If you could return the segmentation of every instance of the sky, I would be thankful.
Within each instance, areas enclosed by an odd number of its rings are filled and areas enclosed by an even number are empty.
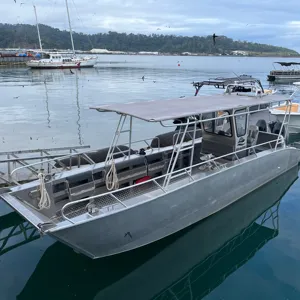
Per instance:
[[[157,34],[170,34],[192,36],[206,36],[214,33],[238,40],[243,40],[286,47],[300,52],[300,0],[253,0],[249,1],[243,0],[120,0],[68,0],[73,30],[78,32],[89,33],[95,33],[113,31],[130,33]],[[8,0],[2,0],[0,7],[1,23],[14,23],[35,24],[35,17],[32,3],[36,5],[39,23],[41,23],[64,30],[68,30],[68,24],[65,0]]]

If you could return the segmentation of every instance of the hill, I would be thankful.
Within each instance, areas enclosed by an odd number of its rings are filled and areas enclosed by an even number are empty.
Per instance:
[[[196,36],[191,37],[185,36],[166,35],[152,34],[153,35],[119,33],[111,31],[107,33],[90,34],[76,33],[73,36],[76,50],[89,50],[93,48],[104,48],[113,51],[119,51],[136,52],[143,51],[167,53],[173,54],[187,52],[205,54],[230,54],[233,50],[243,51],[257,55],[278,55],[295,56],[299,55],[296,51],[286,48],[263,44],[254,43],[243,41],[234,41],[233,39],[225,37],[218,37],[216,46],[213,45],[211,36],[204,37]],[[18,24],[14,25],[0,23],[0,48],[39,48],[38,43],[37,31],[35,26],[31,25]],[[40,31],[42,41],[44,49],[70,49],[71,47],[69,32],[41,24]]]

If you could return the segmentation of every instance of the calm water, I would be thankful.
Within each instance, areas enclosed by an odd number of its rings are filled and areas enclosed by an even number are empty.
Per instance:
[[[7,207],[4,203],[0,202],[0,300],[19,299],[26,300],[43,299],[82,299],[86,300],[119,299],[161,299],[300,299],[300,202],[300,180],[295,181],[298,170],[293,170],[286,175],[243,199],[234,205],[185,231],[141,249],[113,257],[94,261],[75,253],[69,248],[47,237],[39,238],[38,233]],[[78,70],[71,74],[69,70],[33,71],[24,68],[0,69],[0,133],[1,151],[64,146],[89,145],[93,148],[105,146],[109,144],[117,119],[113,114],[102,114],[88,108],[99,104],[117,102],[140,101],[161,98],[162,100],[172,97],[193,95],[194,91],[191,82],[218,76],[233,76],[245,73],[258,78],[267,86],[266,76],[272,67],[273,58],[184,57],[100,56],[97,67],[90,70]],[[159,126],[151,127],[141,122],[135,122],[135,138],[147,138],[163,130]],[[221,92],[213,88],[204,88],[202,93]],[[144,74],[145,82],[140,79]]]

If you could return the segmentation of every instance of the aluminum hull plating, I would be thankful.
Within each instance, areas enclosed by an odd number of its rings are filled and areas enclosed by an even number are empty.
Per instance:
[[[185,186],[179,181],[175,183],[177,187],[167,194],[105,216],[92,219],[85,219],[79,224],[67,226],[58,230],[50,229],[47,233],[64,243],[92,258],[99,258],[125,252],[148,244],[163,238],[187,227],[217,212],[258,188],[298,165],[300,154],[298,149],[288,147],[274,152],[272,150],[259,153],[257,157],[243,162],[219,172],[192,182]]]

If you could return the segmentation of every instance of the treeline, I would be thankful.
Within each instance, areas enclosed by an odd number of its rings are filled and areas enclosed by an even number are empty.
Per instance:
[[[133,52],[146,51],[166,53],[180,53],[185,52],[209,54],[225,54],[235,50],[255,52],[256,53],[280,53],[288,55],[298,55],[296,51],[286,48],[263,44],[254,43],[243,41],[234,41],[232,38],[222,37],[217,38],[215,47],[213,44],[211,36],[204,37],[196,36],[191,37],[183,36],[154,34],[150,35],[111,32],[105,33],[92,34],[74,33],[73,36],[76,50],[90,50],[93,48],[101,48],[113,51],[122,51]],[[31,25],[17,24],[15,25],[0,23],[0,48],[39,48],[36,26]],[[70,35],[68,31],[64,31],[40,24],[40,33],[44,49],[71,49]]]

